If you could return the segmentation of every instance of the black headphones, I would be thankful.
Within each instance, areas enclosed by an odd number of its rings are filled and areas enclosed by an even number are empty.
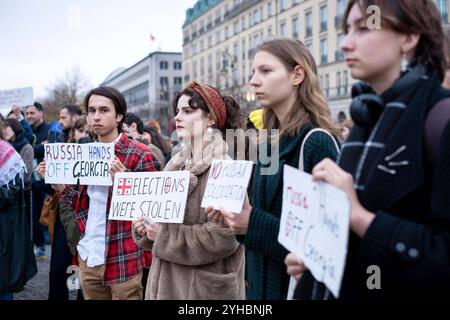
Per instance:
[[[360,81],[354,84],[351,91],[352,101],[350,107],[350,115],[356,125],[363,127],[371,127],[375,125],[382,113],[385,107],[385,101],[389,101],[399,95],[404,91],[409,88],[426,74],[426,66],[419,64],[407,72],[401,77],[387,90],[381,95],[377,95],[367,82]]]

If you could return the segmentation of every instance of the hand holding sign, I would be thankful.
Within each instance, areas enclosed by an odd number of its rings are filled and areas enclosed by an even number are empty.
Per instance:
[[[237,214],[225,209],[225,208],[221,207],[219,211],[222,216],[224,220],[223,223],[224,226],[228,226],[236,235],[243,235],[247,234],[248,226],[250,218],[250,214],[252,209],[251,204],[250,206],[248,196],[246,193],[243,208],[241,212]],[[213,207],[208,207],[205,211],[209,216],[213,217]],[[222,223],[218,216],[216,221]]]
[[[143,237],[147,235],[144,223],[145,224],[144,218],[140,218],[132,222],[132,226],[133,228],[139,236]]]
[[[296,281],[298,281],[307,269],[306,265],[305,265],[303,260],[299,258],[292,253],[289,253],[286,257],[284,262],[287,267],[287,272],[290,276],[294,277]]]
[[[126,170],[126,168],[117,156],[115,156],[113,162],[112,160],[111,166],[109,172],[110,175],[114,182],[114,180],[115,174],[118,172],[125,172]]]
[[[161,224],[156,222],[151,222],[153,223],[145,223],[144,225],[147,237],[149,240],[154,241],[156,238],[161,228]]]
[[[329,159],[324,159],[313,168],[312,174],[314,181],[324,181],[343,191],[348,195],[350,202],[350,224],[351,228],[356,234],[362,238],[365,234],[368,228],[375,217],[375,215],[364,208],[360,202],[353,186],[354,184],[353,177],[341,168],[333,161]]]
[[[44,160],[37,166],[36,170],[41,178],[44,178],[45,176],[46,165]],[[65,184],[51,184],[51,186],[55,191],[62,192],[65,188]]]

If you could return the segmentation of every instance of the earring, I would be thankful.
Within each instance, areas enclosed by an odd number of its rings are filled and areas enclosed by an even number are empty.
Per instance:
[[[408,60],[406,59],[406,55],[404,52],[403,55],[401,62],[401,71],[402,73],[406,71],[407,71],[409,64]]]
[[[208,127],[207,129],[207,133],[210,134],[214,133],[213,132],[213,131],[212,127]]]

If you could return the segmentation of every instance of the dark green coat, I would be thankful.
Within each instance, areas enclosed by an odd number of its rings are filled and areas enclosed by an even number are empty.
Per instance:
[[[266,299],[273,300],[286,299],[289,281],[284,260],[288,252],[277,240],[280,223],[280,218],[282,206],[283,174],[284,163],[298,169],[299,153],[303,139],[312,126],[306,124],[295,137],[283,137],[280,142],[278,171],[273,175],[261,175],[262,164],[258,161],[254,171],[252,188],[253,194],[251,204],[253,208],[251,212],[247,235],[243,236],[238,236],[238,240],[244,244],[246,249],[246,270],[247,298],[261,300]],[[304,149],[304,171],[310,173],[315,165],[323,159],[328,157],[333,159],[337,159],[337,150],[331,137],[321,132],[316,132],[309,137]]]

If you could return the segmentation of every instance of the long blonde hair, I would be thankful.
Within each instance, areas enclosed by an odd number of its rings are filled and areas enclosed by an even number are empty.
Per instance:
[[[305,124],[311,122],[316,126],[326,130],[335,135],[339,135],[339,130],[333,123],[331,119],[331,114],[320,87],[317,74],[317,68],[314,60],[309,51],[302,42],[293,40],[286,38],[279,38],[264,42],[257,48],[256,52],[260,51],[264,51],[271,54],[280,60],[288,72],[292,72],[298,65],[302,68],[305,74],[304,80],[298,87],[296,101],[286,117],[286,122],[282,126],[272,108],[264,108],[263,117],[264,129],[280,129],[280,138],[284,135],[291,136],[295,136]]]

